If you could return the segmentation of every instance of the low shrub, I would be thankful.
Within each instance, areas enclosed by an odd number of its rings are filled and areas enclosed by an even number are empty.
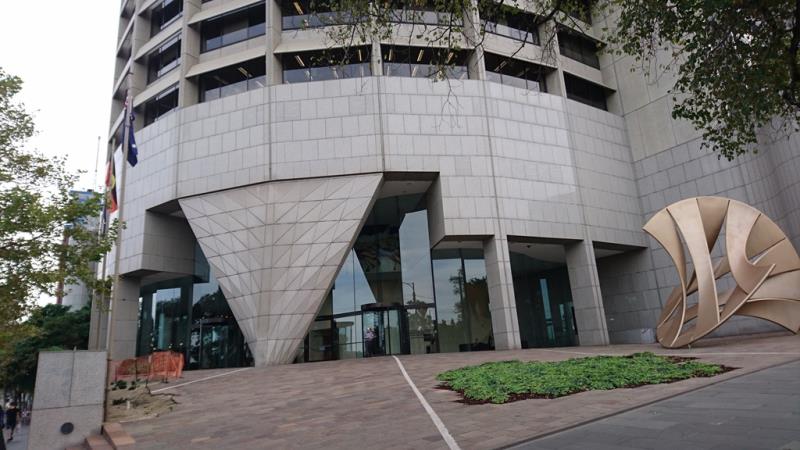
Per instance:
[[[600,356],[553,362],[530,361],[526,362],[516,361],[490,362],[475,366],[470,366],[444,372],[437,376],[443,387],[462,393],[466,403],[502,403],[529,398],[554,398],[590,390],[603,390],[673,382],[690,378],[714,376],[727,370],[723,366],[700,362],[693,359],[662,356],[648,352],[624,356]]]

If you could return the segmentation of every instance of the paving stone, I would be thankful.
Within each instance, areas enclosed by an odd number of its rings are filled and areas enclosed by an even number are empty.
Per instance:
[[[781,444],[799,440],[783,433],[788,420],[800,417],[797,404],[792,410],[792,394],[800,393],[798,367],[782,366],[752,375],[765,390],[751,388],[747,377],[729,379],[800,358],[800,336],[779,335],[764,337],[705,339],[691,349],[666,350],[654,345],[633,345],[400,356],[410,377],[463,449],[485,449],[503,447],[666,398],[672,398],[632,412],[610,417],[607,429],[594,429],[591,442],[576,436],[560,444],[557,437],[601,424],[605,420],[526,444],[526,448],[624,449],[650,445],[654,448],[708,448],[727,443],[712,438],[703,442],[698,434],[712,423],[735,424],[746,434],[768,429],[760,420],[775,419],[775,437]],[[447,447],[391,357],[362,359],[254,368],[172,389],[180,405],[161,417],[123,424],[142,450],[164,449],[361,448],[438,449]],[[533,399],[501,405],[464,405],[455,392],[436,389],[436,375],[446,370],[479,363],[514,359],[550,361],[601,354],[624,355],[644,351],[687,356],[739,368],[719,376],[629,389],[586,392],[557,399]],[[757,393],[760,405],[775,400],[782,411],[761,408],[718,411],[705,408],[686,408],[686,404],[702,404],[702,394],[721,405],[736,401],[740,392]],[[225,371],[185,372],[185,382]],[[741,426],[740,422],[755,413],[760,428]],[[715,385],[683,396],[673,396],[710,384]],[[780,375],[762,377],[766,372]]]

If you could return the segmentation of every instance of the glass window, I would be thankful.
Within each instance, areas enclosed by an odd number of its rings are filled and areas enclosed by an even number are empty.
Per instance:
[[[313,28],[326,26],[352,23],[351,15],[344,11],[334,11],[329,2],[325,1],[297,0],[281,0],[282,26],[282,30],[291,30]]]
[[[390,20],[399,23],[406,23],[426,25],[435,25],[459,27],[463,25],[463,18],[446,11],[442,12],[442,5],[433,0],[416,0],[412,2],[394,0],[389,4],[390,12]]]
[[[151,37],[156,35],[162,30],[174,22],[180,17],[183,10],[183,0],[163,0],[151,11]]]
[[[538,65],[490,53],[484,53],[485,66],[487,71],[487,79],[496,82],[534,91],[546,92],[545,75],[545,68]]]
[[[514,8],[502,5],[499,3],[481,3],[481,9],[480,13],[483,27],[485,32],[499,35],[511,38],[520,41],[539,45],[540,41],[538,31],[536,15]]]
[[[523,348],[566,346],[576,345],[577,332],[575,326],[570,284],[566,265],[562,262],[540,260],[524,254],[511,251],[510,253],[516,303],[521,342]]]
[[[565,30],[558,31],[559,50],[561,54],[569,58],[598,69],[600,68],[599,58],[597,54],[598,50],[598,46],[597,42],[593,40],[573,32]]]
[[[264,35],[266,30],[265,26],[266,14],[265,3],[260,3],[253,6],[228,13],[202,22],[200,32],[203,52],[212,50],[259,36]]]
[[[164,115],[178,106],[178,87],[175,85],[152,98],[144,104],[145,114],[145,125],[148,125],[154,122]]]
[[[137,355],[142,356],[156,351],[171,350],[184,354],[187,369],[202,369],[245,366],[252,364],[252,359],[243,335],[216,279],[211,275],[207,262],[197,245],[195,255],[195,266],[198,273],[193,277],[185,277],[143,286],[141,290],[137,347]]]
[[[179,36],[175,36],[149,55],[147,59],[148,71],[148,83],[155,81],[178,66],[180,62],[181,50],[181,41]]]
[[[251,60],[203,74],[198,77],[200,102],[208,101],[244,92],[255,89],[266,87],[266,63],[263,57]]]
[[[565,86],[568,98],[580,102],[603,110],[607,110],[606,96],[606,92],[605,88],[585,80],[566,73],[564,73]]]
[[[327,51],[317,51],[286,54],[281,55],[283,70],[283,83],[293,83],[371,76],[369,47],[345,48],[331,49]]]
[[[434,278],[436,293],[436,302],[440,351],[446,352],[486,350],[494,348],[485,266],[481,249],[457,249],[455,250],[439,250],[432,252]]]
[[[394,76],[426,78],[468,79],[467,60],[470,52],[435,48],[383,45],[382,50],[383,67],[385,76]]]

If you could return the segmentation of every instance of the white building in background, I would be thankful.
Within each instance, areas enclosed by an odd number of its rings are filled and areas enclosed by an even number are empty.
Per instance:
[[[60,285],[57,290],[56,304],[68,306],[73,310],[78,310],[91,303],[91,290],[87,288],[83,282],[78,281],[76,284]],[[99,224],[99,218],[87,218],[78,224],[68,224],[66,228],[77,226],[84,227],[97,232]],[[76,195],[82,202],[87,200],[96,193],[88,189],[88,191],[72,191],[71,194]],[[92,269],[96,270],[97,263],[91,263]],[[66,244],[70,243],[65,233],[64,239]]]
[[[327,66],[321,52],[330,46],[304,1],[212,0],[127,0],[122,2],[110,139],[112,149],[121,142],[126,86],[132,86],[140,164],[127,170],[123,240],[120,268],[123,278],[115,315],[113,357],[118,359],[168,348],[185,353],[189,368],[272,364],[381,355],[652,341],[659,312],[677,280],[668,256],[640,230],[652,213],[681,198],[707,194],[735,198],[759,208],[776,221],[797,246],[800,242],[800,153],[797,136],[775,142],[765,138],[757,156],[744,156],[731,163],[700,149],[700,133],[671,118],[670,77],[653,82],[629,70],[634,61],[595,52],[605,20],[582,23],[582,33],[563,27],[558,34],[558,55],[543,61],[538,30],[524,30],[530,19],[494,24],[491,17],[483,46],[454,53],[431,50],[399,16],[395,38],[351,48],[348,65]],[[718,333],[738,333],[776,329],[752,318],[728,322]],[[425,78],[437,56],[455,63],[445,82]],[[441,20],[441,16],[419,14],[421,21]]]

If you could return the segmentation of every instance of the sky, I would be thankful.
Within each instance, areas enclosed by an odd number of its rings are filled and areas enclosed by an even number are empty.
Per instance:
[[[84,0],[77,2],[54,0],[39,1],[25,0],[1,0],[0,5],[0,65],[6,72],[21,77],[24,83],[22,92],[17,97],[34,117],[37,135],[27,143],[27,147],[52,156],[61,155],[67,157],[67,169],[73,172],[80,170],[85,171],[75,189],[101,189],[103,181],[102,164],[94,186],[98,135],[105,142],[109,130],[110,112],[118,18],[120,6],[120,0]],[[104,146],[101,152],[101,159],[105,157]]]
[[[25,146],[30,149],[35,149],[49,156],[67,156],[67,170],[72,172],[85,171],[76,185],[75,189],[102,189],[105,146],[101,151],[99,173],[95,176],[98,135],[105,144],[110,126],[110,112],[113,83],[118,18],[120,6],[120,0],[84,0],[77,2],[54,0],[0,0],[0,65],[6,73],[18,76],[24,81],[23,89],[17,97],[34,117],[37,133]],[[53,297],[43,296],[37,301],[40,305],[54,301]]]

